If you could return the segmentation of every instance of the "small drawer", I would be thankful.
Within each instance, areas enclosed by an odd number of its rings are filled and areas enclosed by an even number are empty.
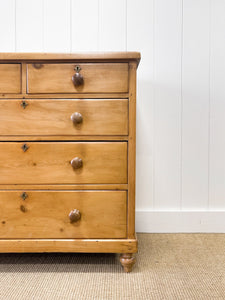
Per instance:
[[[127,142],[28,142],[24,143],[18,142],[0,142],[0,180],[1,184],[90,184],[102,184],[106,183],[119,184],[127,183]]]
[[[127,191],[25,191],[0,191],[0,238],[14,239],[19,238],[76,238],[126,238],[126,223]]]
[[[5,136],[15,135],[22,136],[27,136],[32,135],[38,136],[48,135],[46,136],[55,135],[63,136],[74,135],[128,135],[128,99],[108,99],[96,100],[92,99],[72,100],[28,100],[14,100],[0,100],[0,118],[1,122],[0,131],[0,135]]]
[[[28,88],[28,93],[34,94],[43,93],[119,93],[128,92],[128,63],[107,63],[103,64],[99,63],[73,64],[50,64],[41,63],[37,64],[27,64]]]
[[[0,93],[21,93],[21,65],[19,64],[0,64]]]

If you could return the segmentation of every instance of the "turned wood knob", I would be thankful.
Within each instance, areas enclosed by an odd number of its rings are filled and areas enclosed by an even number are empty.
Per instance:
[[[72,114],[71,117],[72,122],[76,125],[77,124],[81,124],[83,120],[82,114],[78,113],[80,112],[76,112]]]
[[[43,64],[38,63],[35,63],[31,65],[36,69],[41,69],[43,65]]]
[[[81,217],[81,214],[79,210],[77,209],[72,210],[69,214],[69,218],[71,223],[74,222],[78,221]]]
[[[83,85],[84,81],[83,77],[80,73],[81,68],[78,66],[76,66],[74,70],[77,72],[72,76],[72,80],[75,87],[79,87],[79,86]]]
[[[83,166],[83,162],[81,158],[77,157],[73,158],[71,161],[71,165],[74,169],[78,169],[82,167]]]

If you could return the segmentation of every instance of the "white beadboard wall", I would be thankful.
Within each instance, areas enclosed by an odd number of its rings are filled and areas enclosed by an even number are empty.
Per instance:
[[[65,52],[98,51],[141,51],[142,58],[138,71],[137,132],[137,193],[136,197],[137,217],[137,232],[225,232],[225,17],[225,0],[71,0],[0,0],[0,52]]]

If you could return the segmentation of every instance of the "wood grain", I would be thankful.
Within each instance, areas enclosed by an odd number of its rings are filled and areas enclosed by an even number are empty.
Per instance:
[[[88,99],[94,99],[103,98],[101,99],[110,98],[108,99],[115,98],[115,99],[122,98],[129,98],[129,94],[127,93],[95,93],[97,94],[89,93],[79,93],[61,94],[60,93],[56,94],[47,94],[49,93],[41,94],[29,94],[29,95],[25,93],[17,94],[0,93],[0,100],[3,99],[8,99],[25,98],[29,99],[31,98],[36,99],[42,98],[46,99],[51,98],[56,99],[54,98],[60,99],[64,98],[69,99],[81,99],[85,98]]]
[[[21,106],[22,100],[0,100],[0,121],[1,119],[0,135],[24,135],[22,136],[33,135],[45,136],[54,135],[123,135],[128,135],[128,99],[121,100],[117,99],[109,100],[105,99],[99,100],[62,100],[31,100],[29,99],[25,101],[28,104],[25,109]],[[82,123],[75,125],[71,120],[71,116],[75,111],[81,114],[83,119]]]
[[[137,65],[134,61],[129,64],[129,90],[130,94],[129,101],[129,128],[128,151],[128,238],[134,238],[135,234],[135,194],[136,172],[136,71]]]
[[[44,61],[48,60],[49,61],[60,61],[58,62],[67,61],[83,61],[88,62],[93,61],[104,62],[108,61],[109,62],[113,62],[117,61],[122,62],[126,61],[127,62],[134,60],[138,62],[140,61],[141,55],[139,52],[126,51],[118,52],[112,52],[108,51],[106,52],[100,51],[96,52],[89,52],[83,53],[85,52],[67,53],[33,53],[0,53],[0,60],[7,61],[34,61],[39,60]]]
[[[125,184],[62,184],[52,185],[46,184],[42,185],[38,184],[14,184],[8,185],[4,184],[0,184],[0,190],[6,190],[4,189],[11,190],[39,190],[127,190],[129,185]]]
[[[81,63],[77,64],[43,64],[42,68],[37,69],[32,64],[28,64],[27,67],[28,93],[77,93],[96,93],[100,92],[104,93],[121,92],[128,92],[128,64],[124,63],[102,64],[97,63],[85,64]],[[73,85],[72,77],[76,72],[74,69],[78,64],[81,68],[80,74],[84,77],[84,84],[77,87]]]
[[[21,91],[21,64],[17,63],[18,64],[0,64],[0,93],[20,93]]]
[[[127,142],[25,142],[29,149],[25,152],[20,148],[25,144],[20,142],[0,142],[0,167],[1,165],[0,180],[1,184],[66,184],[83,183],[81,184],[94,183],[127,183]],[[83,161],[83,167],[75,171],[71,165],[71,160],[75,157],[80,157]]]
[[[26,70],[27,66],[26,68],[26,63],[22,62],[24,63],[21,63],[21,94],[26,94],[27,86],[27,81]],[[1,94],[0,96],[1,98]]]
[[[0,252],[109,252],[123,253],[122,263],[127,271],[135,260],[128,254],[137,252],[137,241],[135,233],[135,181],[136,107],[136,69],[140,59],[140,53],[132,52],[119,53],[48,54],[26,53],[14,54],[0,53],[0,59],[4,64],[17,63],[20,67],[20,90],[12,92],[7,90],[0,91],[0,231]],[[76,71],[84,78],[84,82],[78,87],[71,80]],[[81,70],[73,70],[78,64]]]
[[[0,253],[9,252],[9,253],[26,252],[24,253],[31,252],[81,252],[90,253],[94,252],[105,253],[137,253],[137,239],[74,239],[0,239]]]
[[[101,135],[103,136],[97,135],[86,136],[76,135],[53,135],[51,136],[47,135],[43,136],[45,135],[39,136],[41,135],[34,136],[36,135],[30,136],[32,135],[20,136],[15,136],[12,135],[8,136],[0,136],[1,141],[28,141],[26,140],[33,141],[60,141],[108,141],[127,141],[129,137],[125,136],[117,136]]]
[[[126,238],[126,200],[127,196],[125,191],[47,191],[29,191],[25,200],[21,199],[21,191],[0,191],[0,238],[93,238]],[[71,223],[69,213],[74,209],[79,209],[81,217],[77,222]]]

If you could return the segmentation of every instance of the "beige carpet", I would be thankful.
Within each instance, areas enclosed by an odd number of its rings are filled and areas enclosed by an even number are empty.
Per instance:
[[[0,254],[0,299],[27,299],[55,299],[94,299],[99,300],[116,299],[179,299],[183,300],[190,299],[200,300],[225,299],[225,234],[138,234],[139,244],[139,252],[136,265],[131,273],[127,274],[123,273],[117,255],[109,254]]]

